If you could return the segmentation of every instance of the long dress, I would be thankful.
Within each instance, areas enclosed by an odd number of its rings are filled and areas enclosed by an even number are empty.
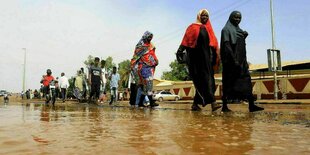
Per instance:
[[[79,100],[81,99],[83,95],[85,90],[83,86],[84,80],[83,81],[83,76],[81,75],[79,75],[75,77],[74,86],[75,86],[74,89],[74,96]]]
[[[131,60],[131,69],[134,75],[133,77],[138,80],[135,82],[139,85],[143,85],[142,90],[143,88],[143,94],[146,95],[152,95],[153,83],[153,78],[155,70],[155,68],[158,64],[158,60],[156,55],[155,52],[155,46],[151,43],[146,43],[144,39],[153,34],[147,31],[143,36],[136,46],[134,55],[132,59]]]
[[[243,30],[236,26],[236,35],[235,41],[223,41],[226,39],[222,36],[221,46],[221,55],[223,67],[223,73],[222,71],[223,79],[222,78],[223,86],[223,100],[242,100],[246,99],[253,98],[252,89],[251,77],[248,69],[249,67],[247,62],[246,49],[246,45],[245,41],[246,37]],[[224,28],[221,35],[225,37],[225,33],[230,34],[229,29]]]
[[[210,20],[208,20],[206,24],[202,24],[197,18],[197,22],[190,25],[187,28],[177,53],[183,52],[185,48],[187,50],[188,58],[187,63],[189,70],[190,77],[192,78],[196,91],[193,104],[192,109],[199,109],[198,104],[202,104],[204,106],[215,101],[214,92],[215,94],[215,89],[214,72],[213,67],[217,67],[219,63],[219,51],[217,39],[214,33]]]
[[[193,81],[196,91],[194,99],[194,104],[200,104],[205,105],[209,103],[213,103],[215,100],[214,94],[215,92],[215,84],[213,66],[215,62],[214,61],[214,55],[209,44],[209,36],[207,31],[205,27],[201,25],[197,41],[196,46],[195,48],[188,48],[188,55],[189,61],[188,63],[189,73]]]
[[[248,35],[248,33],[242,30],[239,26],[241,19],[241,13],[238,11],[233,11],[230,15],[229,19],[224,27],[221,32],[221,48],[220,52],[222,61],[222,65],[223,69],[222,74],[222,82],[223,92],[222,99],[223,103],[222,110],[224,112],[228,112],[232,111],[228,108],[227,104],[236,100],[240,101],[241,100],[249,102],[249,111],[252,112],[264,110],[264,108],[256,106],[254,102],[254,97],[252,93],[252,87],[251,78],[249,70],[249,66],[247,62],[246,47],[246,42],[245,40]]]

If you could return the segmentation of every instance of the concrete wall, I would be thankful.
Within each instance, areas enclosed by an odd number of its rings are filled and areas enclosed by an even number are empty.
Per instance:
[[[310,75],[305,75],[307,76],[289,77],[278,77],[278,86],[279,90],[278,97],[280,99],[310,99]],[[155,91],[156,90],[168,90],[173,93],[176,94],[180,95],[183,99],[191,99],[194,97],[195,93],[195,89],[193,83],[190,81],[184,81],[182,82],[171,82],[171,85],[156,87],[158,86],[154,86]],[[273,99],[274,82],[272,78],[268,79],[256,79],[252,80],[253,92],[253,93],[257,98],[258,99]],[[216,90],[215,95],[217,99],[221,99],[222,93],[222,86],[221,81],[217,81],[216,84]]]

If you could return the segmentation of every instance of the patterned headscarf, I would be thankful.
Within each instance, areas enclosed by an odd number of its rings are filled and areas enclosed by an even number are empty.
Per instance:
[[[150,32],[148,31],[147,31],[143,34],[142,39],[143,40],[145,40],[149,37],[154,35]]]
[[[151,42],[151,44],[147,46],[145,45],[145,41],[148,37],[154,35],[151,32],[147,31],[145,32],[144,33],[142,37],[137,44],[135,48],[134,54],[132,59],[131,60],[131,68],[135,68],[134,67],[137,62],[144,54],[148,52],[149,48],[149,46],[153,46]]]

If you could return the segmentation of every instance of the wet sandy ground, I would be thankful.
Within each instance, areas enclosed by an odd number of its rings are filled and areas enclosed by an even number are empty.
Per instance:
[[[125,103],[121,103],[115,106],[78,104],[67,103],[58,103],[55,108],[38,103],[12,103],[8,105],[0,104],[0,154],[122,154],[245,154],[310,154],[310,105],[261,105],[267,109],[262,112],[251,113],[247,112],[247,105],[240,104],[229,105],[234,112],[227,115],[219,112],[210,113],[210,105],[200,112],[190,112],[190,104],[171,104],[161,103],[159,107],[154,109],[132,109]]]

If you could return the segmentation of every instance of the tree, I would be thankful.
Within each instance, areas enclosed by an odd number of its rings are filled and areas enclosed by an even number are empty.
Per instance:
[[[75,77],[70,77],[72,78],[68,79],[69,83],[69,86],[67,90],[67,97],[70,98],[75,98],[73,91],[74,89],[74,83]]]
[[[105,66],[107,71],[110,72],[111,72],[113,67],[116,66],[114,62],[113,64],[113,59],[110,55],[109,57],[107,57],[105,61],[106,61],[106,62]]]
[[[116,66],[114,62],[113,64],[113,58],[110,56],[105,59],[106,63],[105,65],[108,76],[110,76],[112,72],[112,68],[115,66]],[[110,90],[110,80],[107,79],[106,87],[106,91],[109,92]]]
[[[91,55],[89,55],[85,61],[84,62],[84,63],[87,67],[90,66],[91,63],[94,63],[94,59],[95,57]]]
[[[163,72],[163,74],[161,78],[166,80],[177,81],[183,81],[190,80],[190,78],[188,72],[187,66],[184,64],[180,64],[176,61],[178,60],[173,60],[175,61],[171,62],[169,66],[170,66],[171,70],[172,71],[169,71]]]
[[[113,63],[113,58],[109,56],[109,58],[108,56],[105,60],[106,62],[105,66],[107,70],[107,71],[111,71],[113,67],[114,65],[115,67],[115,63]],[[90,54],[84,62],[84,63],[88,68],[93,62],[94,64],[94,59],[95,57],[91,55]]]
[[[121,62],[117,65],[119,66],[119,71],[118,71],[120,75],[121,87],[124,88],[128,87],[128,84],[130,72],[131,71],[130,64],[130,60],[125,60]]]
[[[112,70],[113,67],[116,66],[114,62],[113,64],[113,58],[110,56],[106,58],[105,61],[106,61],[105,65],[107,73],[110,74]],[[87,67],[88,68],[93,62],[94,64],[94,59],[95,57],[91,55],[90,54],[84,62],[84,63]],[[106,91],[109,91],[110,89],[110,83],[108,79],[106,86]],[[88,74],[88,72],[85,73]],[[102,57],[101,59],[103,59]]]

